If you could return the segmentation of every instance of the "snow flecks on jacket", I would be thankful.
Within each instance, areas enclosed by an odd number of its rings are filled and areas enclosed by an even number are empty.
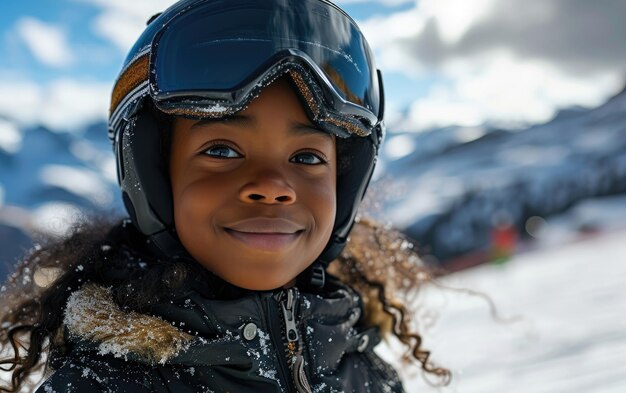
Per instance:
[[[215,300],[193,291],[181,298],[155,306],[149,315],[133,312],[122,308],[115,303],[111,290],[90,283],[71,295],[65,310],[65,324],[66,340],[72,349],[63,364],[37,393],[45,393],[48,387],[58,392],[68,392],[68,382],[75,391],[94,391],[103,386],[106,393],[125,391],[137,393],[150,393],[162,387],[174,391],[225,391],[242,391],[253,386],[255,390],[246,391],[283,392],[289,389],[291,372],[280,367],[284,354],[282,331],[269,329],[277,320],[270,320],[265,308],[278,307],[278,295],[260,293],[232,300]],[[379,341],[376,330],[358,324],[362,313],[359,299],[350,288],[331,278],[325,294],[302,292],[297,305],[299,318],[296,325],[302,339],[300,343],[304,362],[300,363],[313,392],[404,392],[396,373],[371,351]],[[371,337],[367,348],[357,349],[357,344],[364,333]],[[244,334],[245,326],[254,324],[255,334]]]
[[[260,329],[257,329],[257,335],[259,346],[258,350],[248,346],[247,352],[248,356],[256,360],[258,364],[258,372],[259,376],[276,381],[281,388],[282,389],[281,381],[278,375],[278,371],[274,367],[274,362],[272,358],[273,354],[272,345],[270,338],[269,333],[265,332]]]
[[[163,364],[180,352],[187,349],[194,337],[173,327],[170,323],[165,321],[160,318],[139,313],[122,311],[115,303],[110,290],[92,284],[88,284],[70,296],[65,310],[64,323],[72,340],[89,340],[99,344],[99,353],[103,355],[110,354],[119,358],[126,358],[131,352],[150,362]]]

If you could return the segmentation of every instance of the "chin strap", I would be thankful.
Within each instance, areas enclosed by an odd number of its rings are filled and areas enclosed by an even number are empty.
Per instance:
[[[298,286],[306,288],[316,289],[314,290],[320,289],[324,287],[325,283],[326,276],[325,265],[318,261],[316,261],[309,267],[298,276]]]
[[[161,254],[168,258],[191,258],[176,236],[169,231],[165,230],[149,236],[151,243],[156,251]]]
[[[318,262],[322,264],[325,268],[341,254],[346,245],[347,239],[336,236],[331,239],[325,249],[319,257]],[[352,226],[348,229],[350,230]]]

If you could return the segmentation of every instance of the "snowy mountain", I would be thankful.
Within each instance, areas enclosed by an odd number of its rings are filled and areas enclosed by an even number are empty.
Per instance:
[[[480,128],[450,128],[419,134],[392,135],[387,142],[392,148],[383,151],[383,173],[379,173],[379,179],[390,192],[386,192],[383,213],[393,223],[403,229],[437,260],[444,260],[477,250],[486,250],[496,221],[510,221],[521,236],[527,235],[528,220],[532,217],[548,217],[565,211],[580,201],[588,198],[626,193],[626,90],[598,108],[590,109],[574,108],[560,112],[554,119],[547,123],[516,131]],[[404,148],[399,158],[394,149],[394,145]],[[408,147],[415,146],[415,151],[409,151]]]
[[[488,249],[494,221],[510,221],[521,236],[527,236],[529,218],[537,216],[545,218],[565,211],[581,201],[594,197],[626,193],[626,92],[622,92],[597,109],[573,108],[561,111],[551,122],[515,131],[486,127],[448,127],[421,133],[389,133],[375,181],[370,187],[368,214],[389,221],[407,232],[424,251],[440,262],[471,252]],[[4,265],[12,264],[30,244],[29,234],[39,231],[61,233],[81,209],[119,214],[123,212],[116,183],[115,166],[104,122],[92,125],[81,132],[62,133],[40,127],[22,129],[0,115],[0,265],[0,276]]]
[[[20,255],[31,246],[30,235],[35,232],[62,233],[81,208],[87,211],[105,211],[122,212],[116,184],[115,166],[110,144],[107,139],[105,123],[96,124],[80,133],[58,133],[43,127],[19,129],[6,120],[0,120],[0,130],[4,135],[0,139],[0,244],[0,275]]]

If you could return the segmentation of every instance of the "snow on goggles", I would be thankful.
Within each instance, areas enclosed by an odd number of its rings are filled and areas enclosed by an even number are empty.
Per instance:
[[[383,119],[383,101],[382,82],[375,66],[370,48],[354,21],[337,7],[323,0],[208,0],[182,11],[165,24],[153,39],[149,55],[149,93],[159,109],[169,114],[202,118],[226,116],[243,109],[260,90],[282,74],[289,73],[306,101],[315,122],[337,134],[369,135]]]

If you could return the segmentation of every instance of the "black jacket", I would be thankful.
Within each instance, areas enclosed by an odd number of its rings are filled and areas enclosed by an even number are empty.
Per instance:
[[[231,392],[235,393],[284,392],[404,392],[403,387],[395,371],[373,352],[373,347],[380,341],[377,330],[360,327],[362,305],[357,294],[336,279],[331,279],[323,295],[300,292],[297,287],[273,291],[253,292],[231,300],[218,300],[207,298],[198,287],[169,303],[155,306],[149,315],[121,310],[113,300],[109,289],[89,284],[71,295],[65,311],[65,336],[70,349],[62,365],[36,392]]]

